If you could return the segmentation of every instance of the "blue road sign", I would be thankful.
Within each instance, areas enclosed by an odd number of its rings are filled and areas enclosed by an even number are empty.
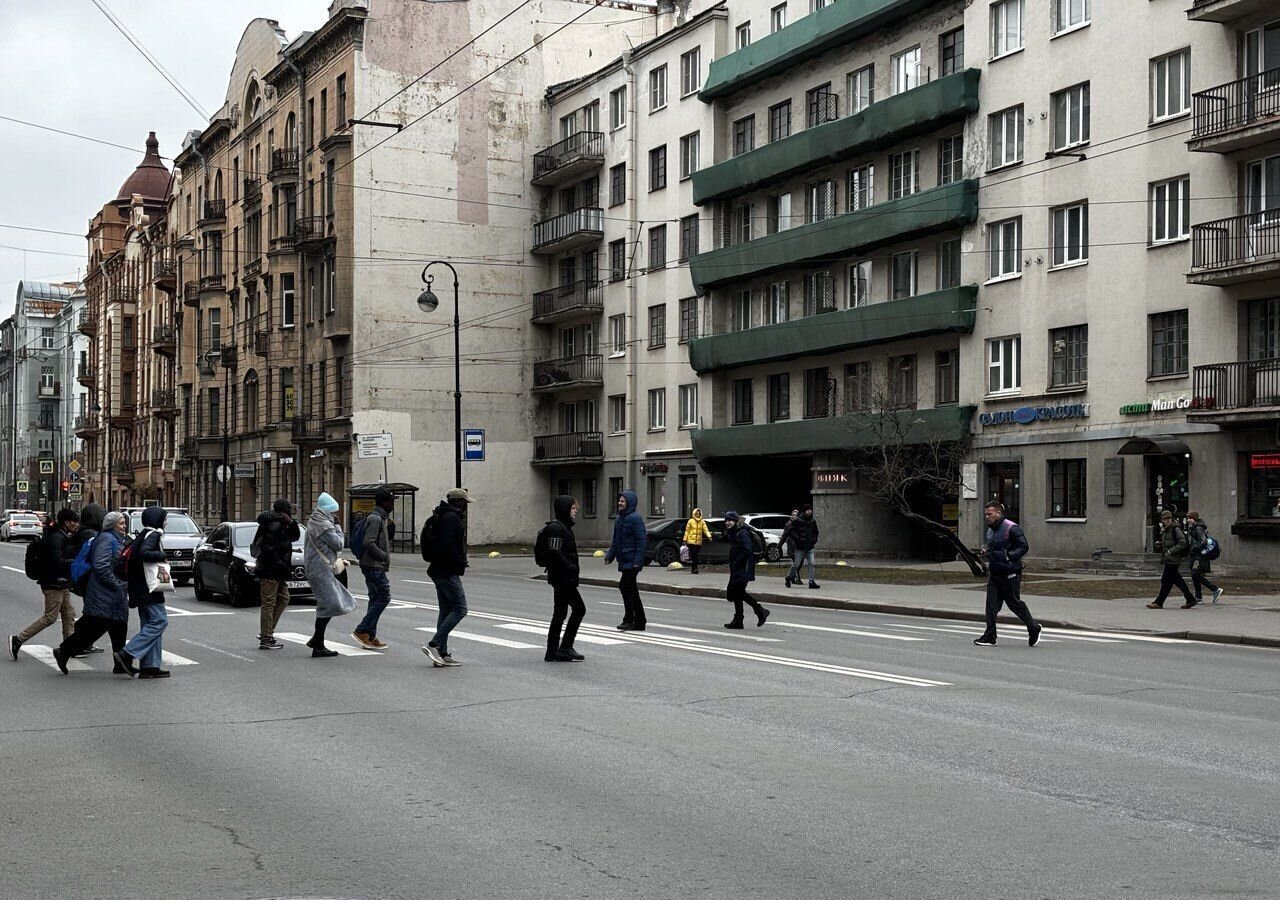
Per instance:
[[[481,429],[465,429],[464,434],[464,461],[485,461],[485,431]]]

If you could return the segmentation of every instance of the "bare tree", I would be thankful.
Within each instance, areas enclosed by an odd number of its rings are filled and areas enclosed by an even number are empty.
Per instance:
[[[986,564],[974,554],[947,525],[914,509],[910,498],[923,494],[940,500],[957,494],[961,479],[961,465],[971,450],[970,437],[956,440],[953,434],[940,434],[916,409],[914,403],[905,403],[889,385],[878,380],[861,385],[856,396],[845,398],[852,406],[845,414],[855,438],[847,455],[851,469],[857,478],[858,489],[880,501],[921,530],[945,541],[968,566],[975,577],[986,577]]]

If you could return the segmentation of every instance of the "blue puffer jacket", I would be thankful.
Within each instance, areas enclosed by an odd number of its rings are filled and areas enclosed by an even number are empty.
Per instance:
[[[994,575],[1006,575],[1023,571],[1022,559],[1030,549],[1023,531],[1019,525],[1011,520],[1003,518],[994,525],[986,529],[985,536],[988,553],[989,572]]]
[[[647,547],[647,532],[642,516],[637,512],[638,498],[633,490],[624,490],[622,495],[626,502],[624,510],[615,520],[612,542],[605,556],[606,563],[616,560],[620,571],[644,568]]]
[[[127,583],[116,575],[115,564],[122,548],[122,540],[116,532],[112,530],[99,533],[90,552],[91,569],[84,597],[84,614],[117,621],[129,621],[129,596]]]
[[[730,583],[754,581],[756,564],[755,547],[748,529],[740,525],[729,531],[730,548],[729,555]]]

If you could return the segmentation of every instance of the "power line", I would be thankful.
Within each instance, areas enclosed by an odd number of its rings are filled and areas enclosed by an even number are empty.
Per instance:
[[[208,113],[203,109],[189,92],[167,70],[141,42],[105,4],[102,0],[90,0],[138,52],[179,94],[192,108],[206,120],[210,118]]]

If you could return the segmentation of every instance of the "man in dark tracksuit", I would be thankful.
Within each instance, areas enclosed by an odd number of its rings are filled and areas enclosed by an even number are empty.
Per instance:
[[[1019,525],[1005,518],[1002,504],[990,501],[984,508],[984,517],[987,524],[983,554],[988,559],[988,580],[986,596],[986,627],[984,633],[973,642],[977,645],[995,645],[997,636],[996,617],[1005,604],[1027,627],[1029,645],[1035,647],[1042,629],[1034,620],[1027,606],[1020,598],[1020,586],[1023,567],[1022,560],[1030,548]]]
[[[553,505],[554,520],[547,524],[547,549],[550,554],[550,563],[547,567],[548,582],[554,589],[554,606],[548,634],[546,661],[581,661],[585,657],[574,649],[574,644],[579,626],[585,614],[585,606],[579,593],[579,565],[576,541],[573,531],[579,507],[572,496],[563,495],[555,498]]]
[[[763,626],[770,612],[747,593],[747,585],[755,579],[755,550],[750,533],[740,525],[738,513],[730,509],[724,516],[726,534],[730,544],[729,566],[730,574],[726,597],[734,606],[734,618],[723,627],[740,631],[743,627],[744,603],[750,606],[757,616],[757,627]]]

